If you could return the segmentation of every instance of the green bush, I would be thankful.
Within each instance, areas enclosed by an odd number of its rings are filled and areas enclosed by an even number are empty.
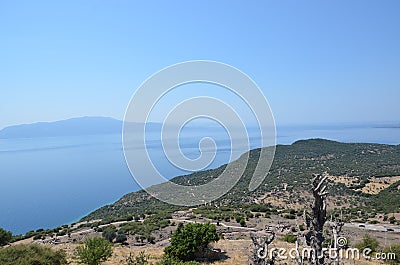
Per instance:
[[[396,218],[393,216],[389,218],[389,220],[390,224],[394,224],[396,222]]]
[[[67,234],[68,233],[68,229],[64,229],[56,234],[58,235],[56,236],[63,236]]]
[[[297,239],[297,237],[296,236],[291,234],[289,234],[285,235],[282,239],[284,241],[290,243],[295,243]]]
[[[36,240],[44,238],[45,237],[41,234],[38,234],[34,236],[33,239],[34,240]]]
[[[171,245],[165,248],[165,254],[170,257],[178,260],[187,261],[194,260],[194,257],[204,252],[207,247],[209,243],[219,241],[219,236],[216,231],[216,226],[209,223],[203,224],[187,224],[185,227],[181,222],[172,236],[170,241]]]
[[[131,252],[130,254],[126,261],[127,261],[127,265],[146,265],[150,264],[148,261],[150,255],[147,254],[143,251],[141,251],[138,256],[135,257]]]
[[[295,215],[291,214],[287,214],[283,216],[284,218],[289,219],[295,219],[296,218]]]
[[[235,219],[237,223],[239,223],[243,220],[242,216],[236,216]]]
[[[116,237],[115,242],[118,243],[125,243],[123,242],[127,241],[127,236],[123,234],[118,234]]]
[[[104,227],[102,231],[102,237],[106,239],[110,242],[112,242],[116,237],[116,232],[117,230],[115,226],[114,225],[111,225]]]
[[[388,216],[386,214],[383,218],[383,221],[387,221],[388,220]]]
[[[11,241],[12,237],[12,233],[8,231],[3,230],[5,229],[0,228],[0,246],[3,246],[7,244]]]
[[[59,265],[67,265],[66,254],[63,250],[55,251],[48,247],[45,247],[34,244],[29,245],[21,245],[8,247],[0,250],[0,264],[3,265]]]
[[[96,237],[87,240],[84,245],[76,248],[75,253],[75,257],[79,263],[90,265],[98,265],[102,262],[108,260],[111,256],[113,251],[112,249],[112,245],[107,239]]]
[[[150,235],[146,237],[146,239],[149,243],[154,244],[155,242],[155,237]]]
[[[354,247],[358,248],[361,252],[362,251],[366,248],[370,248],[373,252],[377,252],[376,251],[379,245],[379,243],[376,239],[372,237],[368,234],[365,234],[362,240],[354,245]]]

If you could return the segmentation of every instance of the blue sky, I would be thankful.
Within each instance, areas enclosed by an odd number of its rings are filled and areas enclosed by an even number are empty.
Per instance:
[[[198,59],[224,62],[240,69],[250,76],[262,89],[270,104],[278,124],[297,123],[321,123],[386,121],[399,122],[400,106],[400,28],[400,1],[339,0],[335,1],[11,1],[0,1],[0,128],[8,125],[41,121],[49,121],[81,116],[108,116],[122,119],[127,105],[135,89],[148,77],[162,68],[179,62]]]

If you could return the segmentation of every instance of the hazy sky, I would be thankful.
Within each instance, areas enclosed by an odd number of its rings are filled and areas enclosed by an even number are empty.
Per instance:
[[[278,124],[292,123],[351,122],[387,121],[399,122],[400,106],[400,1],[337,0],[333,1],[94,1],[16,1],[0,1],[0,128],[14,124],[56,120],[80,116],[108,116],[121,119],[133,92],[147,77],[166,66],[183,61],[198,59],[220,61],[238,68],[248,74],[261,88],[269,101]]]

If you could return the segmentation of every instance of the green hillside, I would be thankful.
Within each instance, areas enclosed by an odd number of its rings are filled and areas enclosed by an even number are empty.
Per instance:
[[[277,145],[274,162],[268,175],[258,189],[252,192],[248,192],[248,186],[261,149],[250,150],[250,160],[242,177],[233,189],[214,203],[220,206],[246,205],[250,206],[257,203],[256,199],[265,196],[270,196],[285,184],[285,200],[288,204],[299,203],[308,206],[308,196],[310,179],[313,173],[325,174],[332,176],[343,176],[351,180],[350,185],[330,180],[329,185],[330,198],[333,204],[348,211],[352,208],[362,209],[366,211],[388,213],[400,211],[400,199],[399,180],[376,194],[368,194],[361,191],[369,182],[370,177],[383,177],[400,176],[400,145],[367,144],[363,143],[342,143],[321,139],[300,140],[290,145]],[[162,210],[173,211],[184,207],[172,206],[154,199],[144,191],[138,191],[126,195],[113,204],[102,207],[86,216],[81,220],[106,219],[122,219],[129,216]],[[226,165],[215,169],[203,171],[184,176],[175,177],[172,181],[184,185],[194,185],[203,184],[218,176],[224,169]],[[285,208],[285,206],[276,206],[276,208]]]

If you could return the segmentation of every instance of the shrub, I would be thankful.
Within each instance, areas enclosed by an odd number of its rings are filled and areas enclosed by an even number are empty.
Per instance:
[[[209,243],[218,241],[219,237],[216,231],[216,226],[209,223],[203,224],[193,224],[191,223],[184,226],[181,222],[172,236],[170,241],[171,245],[165,248],[165,254],[171,258],[186,261],[194,260],[194,257],[197,255],[202,254],[207,247]]]
[[[76,248],[75,253],[75,258],[81,263],[89,265],[98,265],[102,262],[108,260],[111,256],[113,251],[112,248],[112,244],[107,240],[103,238],[97,237],[86,240],[84,245]]]
[[[282,239],[283,239],[283,241],[290,243],[295,243],[297,239],[297,237],[296,236],[291,234],[289,234],[285,235]]]
[[[372,237],[368,234],[365,234],[362,240],[354,245],[354,247],[358,248],[361,252],[362,251],[366,248],[370,248],[373,252],[377,252],[376,251],[379,245],[379,243],[376,239]]]
[[[118,243],[125,243],[123,242],[127,241],[127,236],[123,234],[118,234],[116,237],[115,242]]]
[[[115,226],[114,225],[110,225],[108,226],[103,228],[102,237],[106,239],[110,242],[112,242],[116,237],[116,230],[117,230]]]
[[[126,261],[127,261],[127,265],[146,265],[151,264],[148,261],[150,255],[145,254],[145,252],[143,251],[141,251],[138,256],[134,257],[134,256],[131,252],[130,254]]]
[[[146,237],[148,238],[146,238],[149,243],[154,244],[155,242],[155,237],[150,235],[148,236]]]
[[[5,229],[0,228],[0,246],[3,246],[7,244],[11,241],[12,237],[12,233],[8,231],[3,230]]]
[[[41,234],[38,234],[34,236],[33,239],[34,240],[38,240],[43,238],[45,237]]]
[[[48,247],[40,246],[36,244],[32,244],[30,245],[21,245],[8,247],[0,250],[0,264],[5,265],[16,265],[14,264],[23,265],[67,265],[66,254],[63,250],[55,251]]]
[[[235,219],[237,223],[240,223],[243,218],[240,216],[236,216]]]
[[[295,215],[291,214],[287,214],[283,216],[284,218],[289,219],[295,219],[296,218]]]
[[[389,218],[385,215],[383,218],[383,221],[387,221],[388,219]]]
[[[57,236],[63,236],[67,234],[68,233],[68,229],[65,229],[57,233]]]

